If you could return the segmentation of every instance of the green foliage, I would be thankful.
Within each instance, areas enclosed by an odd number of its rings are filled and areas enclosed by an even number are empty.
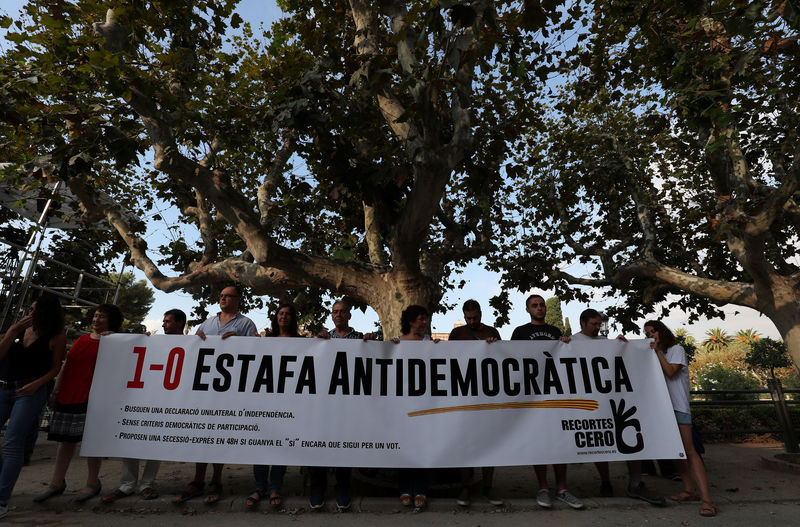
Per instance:
[[[697,382],[700,390],[756,390],[760,388],[760,384],[757,378],[749,372],[728,367],[722,364],[709,364],[697,372]],[[757,394],[710,394],[709,399],[715,401],[735,400],[744,399],[758,399]]]
[[[591,18],[580,21],[591,33],[569,52],[561,70],[573,73],[548,102],[544,120],[529,127],[522,156],[531,168],[516,179],[521,190],[514,198],[524,228],[511,232],[490,263],[503,271],[505,284],[525,290],[533,286],[554,290],[562,300],[588,301],[599,289],[614,302],[608,313],[628,331],[639,331],[636,321],[653,312],[664,318],[671,311],[686,312],[692,322],[701,316],[721,316],[720,305],[734,302],[761,310],[785,333],[800,321],[796,286],[799,225],[796,134],[800,124],[800,56],[797,52],[796,13],[784,3],[713,0],[708,2],[601,0],[592,3]]]
[[[707,337],[701,344],[707,351],[718,351],[728,346],[734,340],[725,331],[720,328],[712,328],[706,332]]]
[[[749,349],[745,358],[745,362],[758,373],[762,375],[768,375],[772,380],[776,378],[775,368],[781,368],[790,367],[792,364],[786,345],[783,341],[777,341],[768,337],[749,342]]]
[[[743,329],[738,331],[735,337],[736,340],[748,343],[759,340],[761,336],[758,332],[752,329]]]
[[[546,309],[545,322],[556,327],[565,335],[572,335],[567,330],[564,321],[561,308],[561,300],[557,297],[554,297],[546,299]]]
[[[506,210],[510,186],[506,173],[521,173],[527,164],[512,154],[521,150],[524,128],[540,119],[538,97],[558,65],[560,39],[573,37],[578,5],[564,11],[562,2],[444,2],[342,3],[337,0],[282,0],[283,17],[266,30],[255,30],[235,13],[236,1],[74,1],[29,0],[24,16],[15,21],[0,68],[0,126],[4,155],[20,170],[4,178],[6,183],[40,185],[45,177],[63,179],[77,190],[90,222],[110,220],[133,254],[132,260],[162,290],[186,289],[201,300],[200,316],[221,285],[238,279],[257,295],[294,300],[306,316],[318,311],[327,294],[347,294],[359,305],[371,304],[384,314],[392,303],[424,302],[435,310],[455,271],[492,251],[501,231],[511,229],[515,220]],[[146,247],[155,223],[166,231],[161,246]],[[121,209],[133,213],[133,220],[114,218]]]
[[[702,406],[694,405],[692,409],[692,419],[702,434],[704,441],[717,440],[731,441],[736,440],[742,440],[752,436],[754,434],[733,433],[724,431],[741,430],[779,430],[780,426],[777,420],[774,407],[770,405],[744,406]],[[800,408],[794,405],[790,405],[789,410],[791,418],[794,423],[800,423]],[[783,437],[779,432],[773,434],[777,438]]]

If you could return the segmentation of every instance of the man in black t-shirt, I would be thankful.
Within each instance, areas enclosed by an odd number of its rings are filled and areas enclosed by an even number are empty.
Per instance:
[[[545,322],[546,310],[545,298],[535,294],[528,297],[526,301],[526,311],[530,314],[531,322],[518,327],[513,332],[511,340],[560,340],[564,342],[569,342],[571,337],[564,337],[559,329]],[[554,464],[553,467],[556,478],[557,488],[556,499],[575,509],[583,509],[583,504],[579,499],[566,489],[566,464]],[[536,498],[537,504],[544,508],[552,508],[552,503],[547,482],[547,465],[534,465],[539,485],[539,489]]]

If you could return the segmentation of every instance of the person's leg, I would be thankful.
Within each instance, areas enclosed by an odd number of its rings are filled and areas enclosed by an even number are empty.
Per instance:
[[[213,469],[211,481],[213,483],[221,484],[222,475],[223,467],[224,469],[224,464],[213,463]]]
[[[87,487],[94,487],[100,483],[99,478],[99,472],[101,467],[102,461],[102,457],[87,457],[87,465],[88,469],[87,480]]]
[[[287,467],[282,465],[272,465],[269,472],[269,490],[271,494],[274,493],[278,496],[281,492]]]
[[[555,475],[557,487],[557,491],[562,491],[566,489],[566,482],[567,464],[554,464],[553,467]]]
[[[324,495],[327,485],[327,467],[309,467],[310,477],[310,505],[312,509],[321,509],[324,503]]]
[[[536,474],[538,482],[538,490],[536,496],[536,500],[538,505],[544,508],[551,508],[552,506],[547,479],[547,465],[534,465],[534,470]]]
[[[125,458],[122,461],[121,474],[119,490],[124,494],[129,495],[135,492],[138,480],[139,470],[139,459]]]
[[[482,481],[484,489],[493,487],[493,483],[494,467],[482,467]]]
[[[634,487],[638,486],[641,482],[641,460],[631,460],[626,462],[628,470],[629,476],[629,487]]]
[[[30,396],[22,397],[18,396],[13,389],[0,390],[0,424],[7,422],[2,449],[2,466],[0,470],[0,505],[7,504],[20,473],[24,460],[25,441],[30,430],[31,423],[35,422],[45,402],[44,398],[46,393],[44,386]]]
[[[534,465],[534,470],[538,480],[539,490],[548,490],[547,475],[547,465]]]
[[[680,460],[677,464],[683,480],[684,490],[689,493],[695,492],[689,477],[689,471],[694,479],[700,492],[703,502],[713,503],[704,465],[698,453],[695,451],[692,439],[691,425],[679,425],[679,429],[684,448],[687,455],[687,460]]]
[[[141,492],[147,489],[155,489],[155,482],[160,465],[160,460],[145,460],[141,479],[139,485],[138,491]]]
[[[66,473],[73,457],[77,447],[77,443],[67,442],[59,442],[58,444],[55,463],[50,484],[55,487],[59,487],[64,483]]]
[[[193,481],[197,483],[204,483],[207,469],[208,463],[195,463],[195,473]]]
[[[610,470],[608,462],[595,462],[595,466],[601,479],[601,483],[600,494],[601,497],[613,497],[613,488],[611,484],[610,477]]]

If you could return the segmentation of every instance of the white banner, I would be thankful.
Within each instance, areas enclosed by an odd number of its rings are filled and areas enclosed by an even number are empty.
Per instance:
[[[494,466],[685,457],[661,368],[647,341],[593,340],[565,344],[555,341],[459,342],[363,342],[359,340],[232,337],[152,336],[117,334],[102,338],[89,403],[81,455],[254,464],[378,467],[437,467]]]

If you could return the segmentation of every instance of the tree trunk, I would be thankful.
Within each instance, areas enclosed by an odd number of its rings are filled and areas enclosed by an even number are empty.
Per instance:
[[[401,325],[400,321],[402,312],[410,305],[420,305],[426,308],[431,314],[443,294],[430,279],[420,275],[414,276],[399,271],[395,271],[383,277],[383,283],[374,300],[368,300],[368,304],[377,312],[382,326],[384,339],[390,339],[401,334]]]

